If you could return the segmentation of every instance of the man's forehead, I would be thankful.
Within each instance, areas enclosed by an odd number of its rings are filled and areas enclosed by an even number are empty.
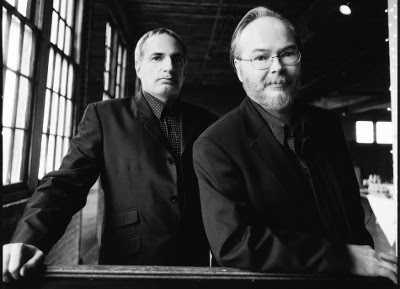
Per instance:
[[[156,34],[158,35],[153,35],[148,38],[145,42],[143,46],[142,52],[145,54],[157,54],[172,53],[170,52],[183,54],[181,46],[177,40],[173,37],[171,35],[165,34]]]
[[[273,47],[277,47],[281,46],[281,48],[295,43],[295,38],[292,31],[290,30],[284,22],[279,19],[272,17],[265,16],[257,19],[252,22],[245,28],[243,30],[239,38],[238,45],[240,48],[244,48],[247,50],[264,49],[268,49]]]

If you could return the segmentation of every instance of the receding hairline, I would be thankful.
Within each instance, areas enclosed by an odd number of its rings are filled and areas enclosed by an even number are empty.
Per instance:
[[[144,46],[147,42],[150,39],[154,37],[152,36],[166,35],[174,39],[179,45],[181,49],[181,52],[184,58],[186,58],[187,48],[178,34],[171,30],[166,28],[157,28],[146,33],[139,39],[136,45],[134,53],[135,59],[135,68],[142,59],[144,54]]]
[[[245,33],[246,30],[250,27],[256,22],[266,18],[271,20],[274,21],[281,23],[282,25],[290,35],[293,39],[295,45],[297,46],[296,36],[295,31],[294,31],[288,26],[286,22],[279,18],[273,16],[265,15],[267,16],[262,16],[255,19],[246,25],[240,32],[237,36],[235,40],[235,46],[236,44],[235,51],[236,53],[240,51],[241,46],[240,43],[242,42],[241,39]]]
[[[179,52],[175,53],[178,54],[182,54],[180,55],[184,56],[182,47],[181,46],[177,40],[173,37],[167,34],[159,34],[157,35],[153,35],[146,39],[142,46],[141,56],[144,57],[145,54],[148,53],[148,46],[151,41],[155,39],[154,38],[162,36],[166,36],[170,38],[177,43],[177,47],[179,47]],[[156,49],[156,50],[151,52],[151,54],[163,54],[163,52]]]

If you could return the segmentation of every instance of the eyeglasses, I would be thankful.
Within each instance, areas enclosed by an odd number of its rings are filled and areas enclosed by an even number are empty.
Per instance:
[[[287,66],[292,66],[298,64],[301,59],[301,53],[297,49],[293,49],[291,50],[287,50],[283,52],[278,55],[272,56],[268,54],[258,55],[251,59],[247,59],[237,58],[235,59],[242,61],[251,61],[251,63],[254,69],[259,70],[264,70],[268,68],[272,65],[272,62],[273,58],[277,57],[280,62],[284,65]]]

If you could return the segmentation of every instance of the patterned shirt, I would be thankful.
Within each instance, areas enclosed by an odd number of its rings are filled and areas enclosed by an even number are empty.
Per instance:
[[[179,159],[181,154],[181,123],[179,114],[174,107],[169,107],[165,105],[159,100],[147,92],[143,91],[143,95],[153,112],[155,116],[159,119],[161,128],[165,136],[166,136],[169,148],[174,158]]]

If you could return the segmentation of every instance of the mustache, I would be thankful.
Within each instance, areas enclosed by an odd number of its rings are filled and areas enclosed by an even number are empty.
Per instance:
[[[278,75],[280,76],[276,76],[270,77],[272,76],[267,77],[266,82],[267,85],[278,84],[289,84],[293,83],[293,78],[287,75]]]

